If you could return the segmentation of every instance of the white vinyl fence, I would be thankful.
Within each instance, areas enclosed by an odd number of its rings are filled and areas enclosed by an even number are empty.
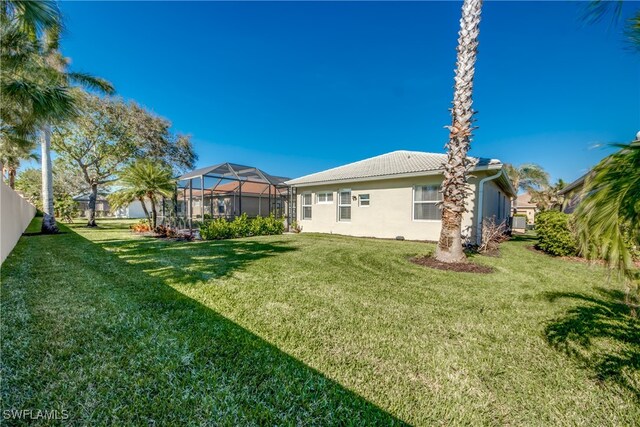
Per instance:
[[[18,241],[21,235],[34,217],[36,212],[36,208],[20,196],[0,179],[0,264],[5,260]]]

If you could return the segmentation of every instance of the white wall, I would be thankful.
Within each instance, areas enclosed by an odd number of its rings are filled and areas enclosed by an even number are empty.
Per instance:
[[[0,264],[4,261],[18,241],[21,235],[27,227],[35,215],[36,211],[35,207],[20,196],[0,179]]]

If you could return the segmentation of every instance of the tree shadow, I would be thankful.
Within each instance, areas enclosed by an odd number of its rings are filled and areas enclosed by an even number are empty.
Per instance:
[[[92,243],[110,252],[117,253],[119,259],[136,266],[147,273],[156,278],[169,281],[176,284],[191,285],[197,285],[203,282],[231,275],[235,272],[244,270],[246,266],[261,259],[275,256],[297,250],[289,240],[265,241],[255,238],[222,240],[216,241],[182,242],[139,236],[141,237],[128,240],[111,239]]]
[[[33,265],[62,262],[63,268],[49,270],[46,282],[40,283],[38,299],[46,302],[46,313],[53,318],[38,333],[39,347],[30,348],[28,352],[42,352],[44,362],[32,384],[25,380],[5,385],[20,394],[44,396],[69,409],[72,422],[98,424],[114,421],[125,424],[182,425],[407,425],[367,400],[279,349],[248,330],[168,285],[165,280],[191,281],[191,274],[145,272],[141,269],[156,266],[152,258],[157,254],[185,250],[182,244],[153,244],[154,240],[93,242],[73,232],[54,239],[37,241],[42,252],[56,251],[57,260],[51,260],[38,252]],[[189,255],[184,263],[191,263],[200,255],[213,251],[216,257],[203,263],[213,266],[210,271],[215,277],[223,276],[261,258],[295,250],[283,242],[265,242],[240,240],[186,245]],[[69,310],[76,312],[77,322],[61,313]],[[31,400],[44,408],[48,402]],[[3,403],[10,406],[17,403],[8,399]],[[8,368],[18,369],[7,359]],[[66,331],[61,338],[59,330],[62,326]],[[43,366],[55,366],[55,373]]]
[[[545,327],[545,337],[551,346],[563,352],[591,371],[598,380],[615,382],[632,393],[640,401],[640,319],[631,316],[630,309],[624,302],[624,293],[620,291],[598,288],[596,296],[587,294],[566,292],[550,292],[545,294],[546,299],[552,302],[561,299],[571,299],[583,303],[566,312],[562,317],[551,322]]]
[[[510,238],[509,241],[514,242],[525,242],[532,243],[537,242],[538,238],[535,234],[526,233],[528,234],[519,234],[513,233]]]

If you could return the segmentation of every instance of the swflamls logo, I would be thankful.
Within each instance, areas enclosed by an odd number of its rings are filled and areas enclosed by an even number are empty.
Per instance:
[[[67,410],[53,410],[19,409],[8,409],[2,411],[2,417],[6,420],[12,419],[17,420],[68,420],[69,415]]]

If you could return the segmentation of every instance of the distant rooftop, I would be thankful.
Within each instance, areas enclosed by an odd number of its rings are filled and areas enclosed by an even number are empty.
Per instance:
[[[334,168],[287,181],[288,185],[295,185],[364,179],[398,177],[425,172],[435,172],[442,171],[446,158],[446,154],[401,150],[377,156]],[[488,169],[499,168],[503,164],[497,159],[476,158],[468,157],[473,169],[484,167]]]

